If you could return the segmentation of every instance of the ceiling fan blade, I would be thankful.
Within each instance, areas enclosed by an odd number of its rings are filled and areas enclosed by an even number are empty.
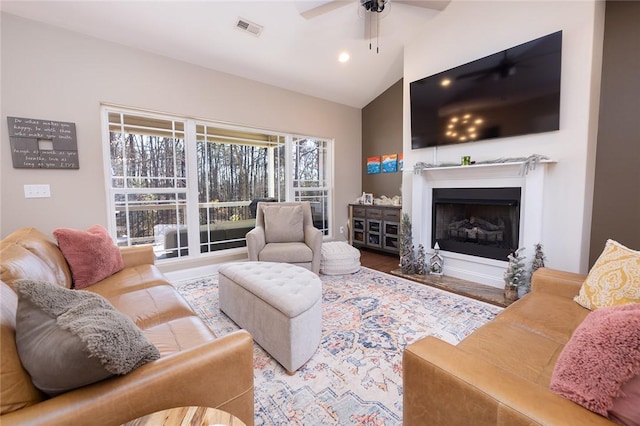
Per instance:
[[[307,19],[311,19],[321,15],[329,12],[333,10],[347,5],[354,0],[331,0],[326,3],[310,9],[301,13],[301,16]]]
[[[391,0],[392,3],[399,3],[412,6],[419,7],[441,11],[443,10],[450,4],[451,0]]]

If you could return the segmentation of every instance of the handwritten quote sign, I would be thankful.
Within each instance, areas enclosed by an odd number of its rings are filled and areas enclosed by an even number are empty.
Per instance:
[[[63,169],[79,169],[76,132],[75,123],[15,117],[7,117],[13,164],[13,168],[40,168]]]

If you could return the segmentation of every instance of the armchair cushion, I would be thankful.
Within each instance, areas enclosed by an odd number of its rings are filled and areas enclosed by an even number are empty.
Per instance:
[[[264,205],[263,210],[265,229],[265,239],[266,243],[303,242],[304,236],[303,219],[304,219],[302,207],[298,205],[294,206]]]
[[[21,361],[37,388],[50,395],[54,395],[102,380],[113,375],[125,374],[150,361],[159,359],[160,353],[144,336],[130,318],[120,313],[102,296],[88,291],[66,289],[60,286],[42,281],[19,280],[13,284],[18,295],[18,305],[16,317],[16,343]]]
[[[259,255],[259,260],[269,262],[296,263],[302,263],[311,262],[313,258],[313,251],[304,243],[295,242],[291,243],[272,243],[265,246]]]
[[[53,233],[64,256],[71,270],[75,289],[81,289],[89,286],[123,269],[124,265],[119,248],[113,242],[106,229],[99,225],[94,225],[86,231],[62,228],[55,229]]]

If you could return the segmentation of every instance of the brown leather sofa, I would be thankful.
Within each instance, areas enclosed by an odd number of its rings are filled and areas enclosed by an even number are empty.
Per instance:
[[[72,282],[69,268],[58,246],[49,238],[35,228],[25,228],[14,232],[0,242],[1,335],[0,424],[7,426],[16,424],[77,425],[117,425],[156,411],[179,406],[204,406],[218,408],[236,416],[248,425],[252,425],[254,415],[253,382],[253,342],[250,334],[243,330],[217,338],[155,266],[151,248],[139,246],[121,249],[126,268],[87,289],[105,297],[121,312],[131,317],[149,341],[159,349],[162,358],[144,365],[125,375],[111,378],[49,398],[34,387],[27,372],[22,368],[15,343],[15,316],[18,300],[10,285],[16,280],[25,278],[53,282],[68,288]]]
[[[488,425],[512,426],[537,425],[611,425],[615,423],[551,392],[549,386],[556,360],[575,329],[590,312],[572,300],[577,294],[586,276],[542,268],[534,274],[531,292],[504,310],[492,321],[477,330],[455,346],[433,337],[427,337],[407,347],[403,355],[403,417],[405,425],[481,426]]]

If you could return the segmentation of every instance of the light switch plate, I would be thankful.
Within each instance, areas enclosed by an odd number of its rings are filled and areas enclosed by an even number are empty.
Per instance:
[[[25,198],[47,198],[51,197],[50,186],[49,184],[40,184],[36,185],[24,185],[24,190]]]

